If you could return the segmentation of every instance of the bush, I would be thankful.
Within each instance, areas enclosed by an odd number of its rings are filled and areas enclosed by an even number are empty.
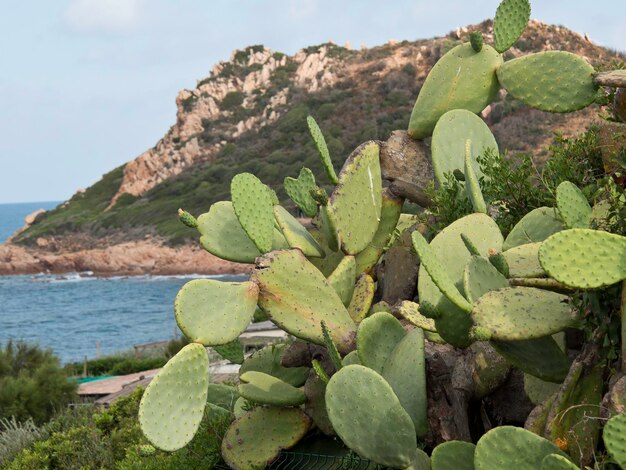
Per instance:
[[[51,350],[43,350],[38,347],[21,342],[14,343],[10,340],[0,352],[0,418],[14,417],[18,422],[24,422],[31,419],[37,424],[42,424],[49,420],[54,413],[62,409],[75,398],[76,384],[68,380],[64,371],[59,365],[58,357],[54,356]]]
[[[233,91],[226,94],[221,103],[221,108],[225,110],[229,110],[242,105],[244,98],[244,93],[237,91]]]
[[[22,449],[27,447],[37,441],[42,439],[47,433],[44,429],[39,427],[30,419],[21,423],[17,421],[13,418],[9,419],[4,418],[0,420],[0,468],[12,460]]]

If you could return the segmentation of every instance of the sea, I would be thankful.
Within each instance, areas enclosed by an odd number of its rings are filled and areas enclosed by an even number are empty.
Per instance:
[[[137,345],[180,337],[181,333],[174,320],[173,303],[178,290],[188,281],[195,278],[213,278],[225,281],[239,281],[245,278],[240,275],[228,275],[210,276],[202,275],[113,277],[101,278],[87,272],[62,275],[36,275],[0,276],[0,348],[10,339],[36,344],[52,350],[63,364],[131,350]],[[59,202],[0,204],[0,243],[22,226],[25,216],[40,208],[48,209],[56,206]]]

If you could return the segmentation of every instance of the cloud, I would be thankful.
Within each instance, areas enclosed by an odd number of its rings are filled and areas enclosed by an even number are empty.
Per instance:
[[[77,31],[88,32],[120,32],[132,30],[139,24],[145,0],[72,0],[65,13],[65,19],[69,26]]]

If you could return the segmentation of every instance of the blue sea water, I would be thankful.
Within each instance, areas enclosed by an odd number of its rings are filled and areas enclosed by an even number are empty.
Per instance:
[[[96,357],[96,344],[101,355],[128,350],[134,345],[156,341],[168,340],[180,334],[174,321],[173,304],[176,295],[181,286],[192,278],[201,276],[150,276],[98,278],[85,273],[66,275],[46,275],[0,276],[0,347],[10,339],[22,340],[52,349],[64,363]],[[37,209],[55,207],[58,203],[0,204],[0,240],[4,240],[23,224],[23,217]],[[243,280],[243,276],[212,276],[221,280]]]

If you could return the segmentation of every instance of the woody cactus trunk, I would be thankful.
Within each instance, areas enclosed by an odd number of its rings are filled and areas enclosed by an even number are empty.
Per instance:
[[[166,450],[180,449],[192,439],[203,415],[218,405],[232,413],[233,421],[222,441],[222,457],[234,469],[263,468],[283,450],[325,436],[337,436],[346,449],[385,467],[414,469],[577,468],[590,464],[598,452],[606,451],[615,464],[624,465],[624,379],[617,370],[624,363],[609,354],[610,317],[593,324],[577,304],[583,291],[623,283],[626,292],[626,237],[602,230],[602,218],[576,185],[564,181],[557,189],[555,206],[530,210],[505,237],[480,190],[485,178],[478,160],[486,151],[499,152],[493,135],[478,114],[502,88],[528,105],[551,112],[569,112],[592,104],[598,95],[598,78],[584,58],[555,50],[504,61],[503,54],[521,36],[530,15],[527,0],[503,0],[495,15],[493,45],[478,35],[444,55],[432,69],[415,103],[408,131],[396,131],[387,142],[367,141],[353,151],[337,174],[320,128],[311,116],[307,122],[329,181],[319,184],[308,167],[284,181],[285,191],[311,222],[299,220],[280,204],[275,191],[247,172],[232,178],[231,201],[218,202],[197,218],[181,210],[180,221],[198,230],[202,247],[218,257],[252,265],[252,274],[246,283],[196,279],[182,287],[175,301],[176,322],[191,344],[179,352],[150,383],[141,402],[139,418],[143,432],[156,447]],[[402,213],[407,200],[426,208],[432,204],[425,187],[432,181],[443,186],[451,174],[464,183],[458,197],[469,199],[475,211],[436,232],[431,228],[427,209],[416,215]],[[267,347],[245,359],[239,336],[259,311],[296,340],[289,345]],[[238,387],[209,385],[208,346],[241,364]],[[625,340],[626,293],[621,294],[622,345]],[[581,330],[593,332],[582,345],[573,341]],[[626,74],[616,71],[612,78],[623,84]],[[611,418],[601,441],[602,423]]]

